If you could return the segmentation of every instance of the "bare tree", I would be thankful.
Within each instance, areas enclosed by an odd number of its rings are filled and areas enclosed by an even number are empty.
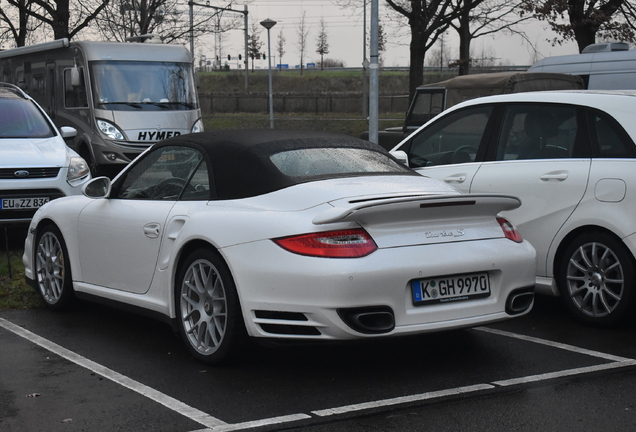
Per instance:
[[[279,70],[282,70],[282,59],[285,52],[284,48],[286,40],[283,35],[283,32],[281,28],[277,38],[276,49],[277,54],[278,52],[279,62]]]
[[[10,35],[17,46],[23,46],[29,38],[29,34],[38,29],[42,30],[46,27],[51,31],[55,39],[66,38],[70,39],[89,26],[107,5],[110,0],[95,0],[88,2],[65,0],[6,0],[9,7],[0,7],[0,34]]]
[[[250,28],[250,32],[248,36],[248,53],[252,60],[252,71],[254,71],[254,59],[260,59],[261,55],[261,49],[265,43],[260,40],[260,34],[261,28],[259,24],[256,20],[252,20]]]
[[[429,49],[430,54],[426,57],[425,61],[425,65],[429,67],[437,67],[441,70],[450,57],[450,53],[449,48],[446,42],[446,34],[441,34],[437,41],[438,47],[434,49]]]
[[[324,18],[321,18],[319,32],[316,43],[317,43],[316,47],[316,51],[321,57],[321,70],[324,70],[324,55],[329,53],[329,45],[327,40],[327,36]]]
[[[110,0],[96,0],[93,2],[85,2],[78,0],[73,2],[72,7],[73,12],[71,15],[71,0],[29,0],[33,7],[27,10],[28,15],[48,25],[52,30],[54,39],[66,38],[71,39],[81,31],[88,27],[96,18],[108,4]]]
[[[423,66],[426,53],[443,33],[450,27],[451,22],[459,18],[463,12],[463,8],[476,7],[485,0],[474,0],[468,5],[464,3],[457,4],[450,0],[386,0],[387,4],[396,12],[408,21],[410,32],[410,60],[409,83],[409,93],[412,98],[418,85],[423,83]]]
[[[385,51],[386,47],[386,36],[385,34],[383,25],[380,23],[378,23],[378,56],[379,54],[378,62],[381,67],[384,63],[384,60],[381,54]]]
[[[459,59],[453,64],[459,66],[459,75],[465,75],[469,73],[471,62],[470,54],[471,50],[471,42],[475,39],[483,36],[501,32],[520,35],[528,44],[532,45],[524,33],[516,29],[517,25],[531,18],[530,16],[519,16],[518,11],[526,0],[484,0],[473,6],[479,0],[458,0],[455,8],[461,11],[457,19],[449,24],[455,29],[459,37]]]
[[[300,73],[302,76],[304,65],[304,60],[308,37],[309,33],[309,29],[306,23],[305,17],[306,13],[304,10],[302,16],[296,26],[297,28],[297,40],[296,45],[300,54]]]
[[[107,40],[123,41],[128,37],[154,33],[162,33],[162,27],[169,28],[177,26],[180,13],[176,8],[177,4],[176,0],[112,0],[96,20],[99,33]]]
[[[30,17],[29,12],[33,6],[31,0],[6,0],[7,6],[3,7],[0,3],[0,43],[11,40],[16,47],[24,46],[27,40],[27,36],[43,23],[36,21]]]
[[[183,8],[179,0],[112,0],[96,20],[98,33],[108,40],[124,41],[128,37],[152,33],[160,35],[164,42],[186,42],[191,35],[191,30],[189,18],[189,10]],[[224,16],[222,8],[195,7],[193,13],[192,36],[197,37],[203,34],[219,34],[242,26],[242,19]],[[217,36],[214,41],[219,41]],[[227,7],[231,7],[231,2]]]
[[[576,42],[580,53],[587,46],[596,42],[596,36],[607,38],[629,41],[635,41],[634,6],[630,0],[545,0],[541,1],[531,0],[525,0],[523,10],[540,20],[546,21],[550,25],[551,29],[559,35],[551,41],[553,45],[560,44],[564,41],[572,40]]]

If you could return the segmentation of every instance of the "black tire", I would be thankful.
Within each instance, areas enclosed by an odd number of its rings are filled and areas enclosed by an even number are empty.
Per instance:
[[[564,301],[570,311],[580,320],[586,323],[601,326],[612,326],[623,323],[631,316],[635,295],[634,260],[629,250],[621,241],[606,233],[600,232],[591,232],[576,236],[565,250],[558,269],[557,283]]]
[[[175,304],[177,327],[182,338],[191,354],[197,359],[205,363],[217,365],[228,361],[235,357],[244,341],[246,334],[236,287],[227,265],[217,253],[209,249],[202,248],[194,251],[188,256],[182,266],[175,284]]]
[[[61,310],[70,306],[74,302],[75,297],[72,285],[72,278],[67,249],[62,234],[55,225],[47,225],[38,232],[35,244],[34,258],[35,276],[38,291],[49,308],[55,310]]]

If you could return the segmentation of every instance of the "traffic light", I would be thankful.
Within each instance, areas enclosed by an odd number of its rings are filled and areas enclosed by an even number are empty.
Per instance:
[[[231,55],[229,53],[228,55],[227,58],[228,56],[228,61],[232,60],[231,59]]]
[[[242,55],[240,54],[238,54],[238,59],[241,60],[242,60]]]
[[[263,60],[266,60],[266,56],[264,52],[262,55]]]

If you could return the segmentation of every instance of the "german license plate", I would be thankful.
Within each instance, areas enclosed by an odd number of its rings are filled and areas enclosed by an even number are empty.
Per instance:
[[[36,198],[7,198],[0,200],[0,210],[21,210],[36,209],[40,207],[49,201],[49,197],[38,197]]]
[[[451,276],[444,276],[426,279],[416,280],[412,281],[412,290],[413,304],[418,306],[432,304],[449,303],[487,297],[490,296],[491,291],[489,274],[486,272],[468,274]]]

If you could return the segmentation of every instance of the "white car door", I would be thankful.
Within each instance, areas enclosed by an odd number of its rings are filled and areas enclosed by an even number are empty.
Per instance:
[[[203,159],[197,150],[188,148],[164,146],[147,153],[115,183],[110,198],[96,200],[85,208],[79,216],[78,230],[81,271],[83,282],[103,287],[135,293],[144,293],[149,289],[157,264],[158,257],[168,215],[183,192],[187,182]]]
[[[143,293],[147,291],[151,283],[158,254],[164,226],[167,216],[176,201],[142,201],[118,199],[101,199],[91,203],[81,213],[78,226],[82,277],[86,283],[134,293]]]
[[[537,275],[546,277],[546,260],[550,246],[560,228],[573,213],[586,191],[591,163],[591,152],[589,141],[579,128],[578,117],[583,114],[576,107],[551,104],[512,104],[507,107],[496,151],[495,161],[483,163],[473,180],[469,192],[493,192],[513,195],[521,198],[522,205],[517,209],[502,214],[515,224],[521,233],[537,250]]]
[[[482,160],[488,142],[487,135],[494,108],[492,105],[471,107],[453,112],[449,114],[422,130],[400,148],[407,153],[409,166],[422,174],[445,182],[464,192],[468,192],[474,176],[482,163],[475,160]]]

